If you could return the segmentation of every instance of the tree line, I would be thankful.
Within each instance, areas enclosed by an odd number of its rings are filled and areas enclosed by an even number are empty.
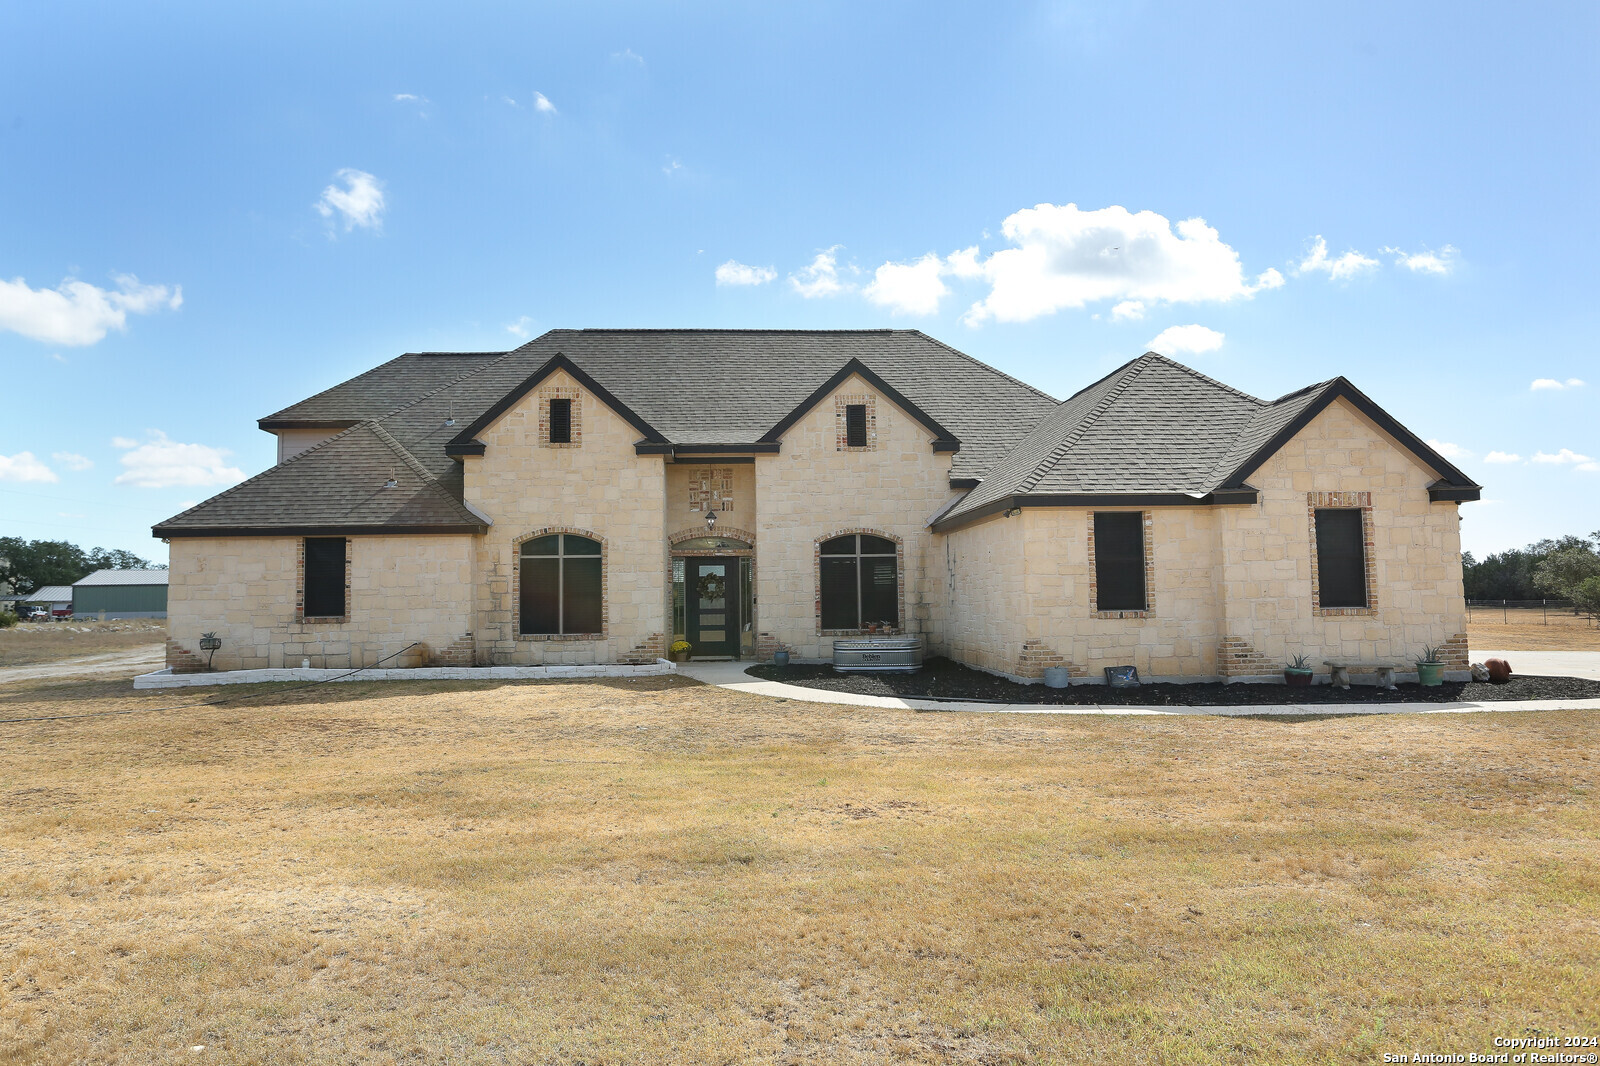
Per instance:
[[[1573,536],[1542,540],[1521,549],[1513,549],[1489,555],[1479,561],[1470,552],[1463,555],[1463,573],[1466,598],[1478,600],[1557,598],[1571,600],[1579,610],[1600,617],[1600,534],[1599,530],[1587,537]]]
[[[55,585],[70,585],[94,572],[104,569],[167,569],[165,564],[154,564],[130,551],[95,547],[87,550],[65,541],[26,540],[14,537],[0,537],[0,587],[21,594],[31,593],[43,587]]]

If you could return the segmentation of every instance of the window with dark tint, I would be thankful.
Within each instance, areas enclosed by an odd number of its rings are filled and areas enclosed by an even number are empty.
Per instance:
[[[550,443],[572,443],[571,428],[572,399],[550,399]]]
[[[304,542],[304,583],[303,616],[308,617],[341,617],[346,614],[345,585],[346,540],[342,538],[307,538]]]
[[[1366,567],[1362,513],[1359,509],[1317,509],[1315,515],[1318,568],[1319,604],[1324,608],[1367,607]]]
[[[596,634],[602,631],[602,598],[601,547],[598,541],[572,534],[552,534],[523,542],[520,558],[520,632],[527,635]]]
[[[868,534],[851,534],[824,542],[820,549],[820,568],[821,624],[823,629],[858,629],[873,623],[899,624],[896,545],[888,539]]]
[[[1143,516],[1141,512],[1097,512],[1093,514],[1096,562],[1097,611],[1142,611],[1147,609],[1145,577]]]
[[[846,427],[847,447],[866,447],[868,443],[867,438],[867,429],[866,406],[859,404],[846,405]]]

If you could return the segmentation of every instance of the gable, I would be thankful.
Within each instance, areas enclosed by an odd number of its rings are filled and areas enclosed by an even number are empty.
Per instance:
[[[563,355],[557,354],[480,415],[445,447],[446,453],[453,456],[484,455],[486,444],[481,438],[508,415],[518,412],[524,417],[530,409],[537,411],[542,397],[545,402],[561,389],[598,400],[642,436],[643,441],[664,444],[666,439],[642,418],[619,400],[608,390]],[[531,393],[534,397],[531,404],[525,402]]]
[[[901,414],[921,427],[931,438],[933,451],[955,452],[959,450],[960,442],[952,433],[860,361],[853,358],[769,429],[762,437],[763,443],[779,443],[794,426],[809,414],[820,408],[824,410],[847,405],[852,401],[841,396],[869,400],[874,408],[879,397],[899,409]]]

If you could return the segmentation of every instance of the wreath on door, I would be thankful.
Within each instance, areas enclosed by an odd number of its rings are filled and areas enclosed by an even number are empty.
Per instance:
[[[713,573],[707,573],[700,576],[697,583],[698,596],[703,600],[718,600],[723,599],[726,591],[727,578]]]

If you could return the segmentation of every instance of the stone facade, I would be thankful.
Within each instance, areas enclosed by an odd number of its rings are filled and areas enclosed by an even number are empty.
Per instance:
[[[172,541],[168,662],[179,671],[201,666],[200,633],[218,632],[218,669],[373,666],[639,664],[662,657],[673,632],[671,566],[676,544],[705,535],[706,506],[716,505],[717,534],[747,542],[754,575],[754,614],[745,645],[764,659],[781,645],[801,660],[828,658],[834,633],[820,629],[818,544],[843,532],[867,531],[897,544],[901,631],[925,636],[929,651],[1009,676],[1036,679],[1050,666],[1065,666],[1073,677],[1098,679],[1104,667],[1133,664],[1147,680],[1276,676],[1293,655],[1305,654],[1321,672],[1326,657],[1409,662],[1427,645],[1442,645],[1450,671],[1467,667],[1457,504],[1429,502],[1428,485],[1438,477],[1343,399],[1330,405],[1247,479],[1261,492],[1258,504],[1103,508],[1141,511],[1146,537],[1146,611],[1097,611],[1092,508],[1030,507],[936,535],[928,522],[959,494],[949,487],[950,454],[933,452],[930,431],[859,376],[844,381],[787,429],[779,453],[712,457],[638,455],[639,430],[559,370],[480,433],[486,452],[464,459],[465,500],[493,522],[486,534],[349,536],[347,614],[340,620],[301,620],[303,548],[297,537],[176,538]],[[603,546],[603,624],[597,633],[531,636],[519,631],[519,547],[529,537],[565,531],[595,539]],[[1322,506],[1362,508],[1368,553],[1368,608],[1322,609],[1318,603],[1314,514]],[[549,445],[548,404],[553,397],[573,400],[573,443]],[[843,411],[856,402],[868,406],[869,447],[843,444]]]

